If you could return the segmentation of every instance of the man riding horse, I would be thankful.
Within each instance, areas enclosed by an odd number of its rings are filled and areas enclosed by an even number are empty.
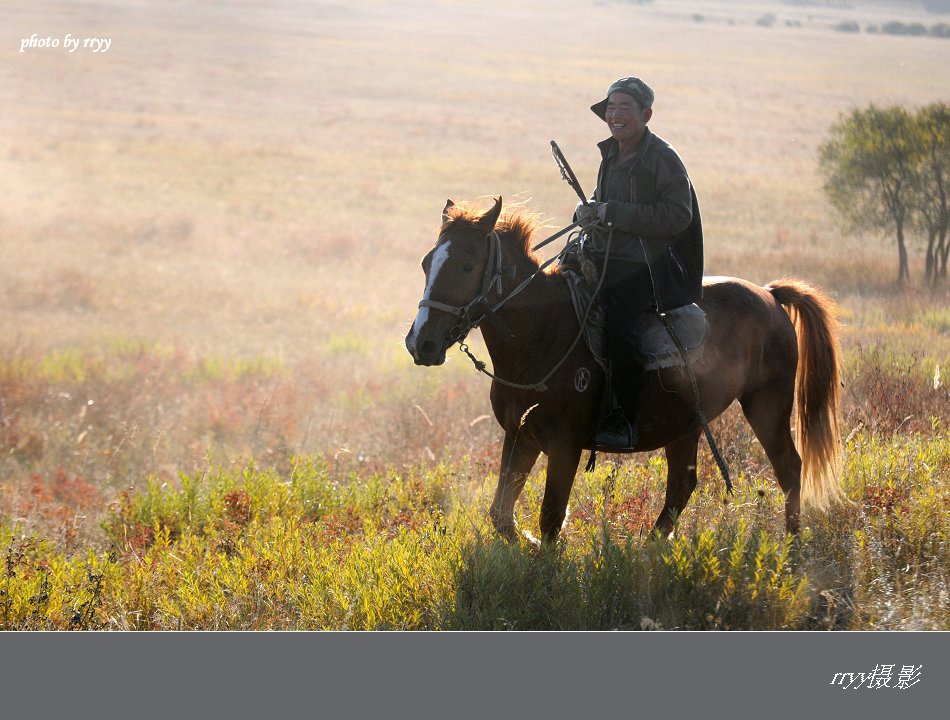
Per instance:
[[[610,85],[605,99],[590,107],[593,112],[607,123],[611,137],[598,144],[602,155],[595,193],[588,204],[578,203],[575,218],[589,229],[585,249],[604,274],[599,298],[607,314],[608,353],[611,366],[612,386],[622,410],[610,413],[597,434],[595,445],[606,450],[632,450],[637,442],[637,422],[646,385],[646,372],[632,328],[638,318],[651,311],[664,312],[702,299],[703,240],[698,201],[684,164],[674,149],[646,126],[652,116],[654,91],[638,77],[625,77]]]
[[[611,138],[600,144],[603,155],[594,201],[577,207],[578,219],[587,231],[586,251],[607,266],[601,275],[615,385],[624,411],[621,432],[597,439],[597,447],[635,451],[664,450],[667,461],[666,499],[652,527],[663,536],[672,532],[698,482],[697,452],[705,418],[716,418],[736,401],[769,459],[785,499],[786,531],[798,533],[802,500],[822,507],[842,494],[837,477],[840,348],[833,300],[807,283],[788,278],[760,286],[738,278],[702,278],[702,237],[697,200],[682,162],[668,144],[645,128],[652,115],[653,92],[638,78],[626,78],[614,84],[592,110],[609,124]],[[479,326],[492,364],[491,407],[505,435],[490,516],[497,531],[509,541],[520,537],[513,509],[541,452],[548,457],[538,525],[544,538],[553,543],[562,529],[582,452],[592,448],[591,429],[597,422],[606,380],[593,349],[580,341],[582,324],[565,274],[546,272],[530,246],[534,225],[516,214],[503,219],[501,198],[484,214],[446,202],[436,242],[422,261],[426,285],[405,344],[417,365],[441,366],[447,350]],[[706,318],[704,352],[684,371],[675,365],[656,365],[646,380],[639,349],[631,330],[635,317],[654,320],[650,313],[663,313],[666,320],[695,301]],[[792,433],[792,411],[796,408],[797,448]],[[638,439],[633,432],[641,414]]]

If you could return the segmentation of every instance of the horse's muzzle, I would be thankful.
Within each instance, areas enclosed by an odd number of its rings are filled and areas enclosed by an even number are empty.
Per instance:
[[[406,346],[416,365],[427,366],[438,366],[444,364],[446,357],[446,348],[441,344],[430,339],[426,339],[417,344],[411,333],[406,339]]]

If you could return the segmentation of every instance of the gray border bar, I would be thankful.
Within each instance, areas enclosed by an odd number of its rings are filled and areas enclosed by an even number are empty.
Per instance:
[[[57,713],[93,713],[98,717],[199,717],[283,717],[294,714],[338,717],[408,716],[421,718],[550,717],[638,717],[658,710],[673,718],[699,712],[732,717],[788,718],[846,716],[893,719],[895,714],[940,707],[946,703],[950,665],[947,633],[629,633],[224,633],[0,633],[0,705],[6,718],[50,717]],[[848,689],[831,684],[836,673],[871,673],[876,666],[893,665],[891,687]],[[904,690],[894,688],[903,665],[922,666],[916,684]]]

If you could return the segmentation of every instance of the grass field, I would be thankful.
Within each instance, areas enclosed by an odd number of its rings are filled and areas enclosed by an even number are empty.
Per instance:
[[[886,237],[854,236],[838,225],[821,191],[816,152],[839,113],[871,102],[916,107],[945,97],[950,40],[834,32],[838,22],[938,21],[901,3],[855,1],[846,9],[753,0],[622,2],[360,2],[336,5],[290,0],[189,5],[121,0],[110,5],[65,2],[0,9],[0,404],[0,628],[950,628],[947,536],[950,531],[950,292],[924,290],[920,238],[912,238],[911,288],[896,291],[897,249]],[[704,211],[707,274],[740,276],[762,283],[790,274],[822,287],[838,300],[844,353],[843,483],[852,504],[807,516],[802,544],[792,547],[782,534],[781,497],[763,453],[735,407],[712,427],[737,478],[737,496],[727,504],[709,453],[702,455],[699,487],[672,541],[651,541],[646,533],[662,503],[665,462],[660,454],[607,463],[577,481],[563,542],[541,557],[496,542],[485,519],[502,437],[490,413],[487,382],[457,353],[441,369],[416,369],[402,344],[424,282],[418,262],[434,241],[443,202],[499,196],[542,214],[551,228],[567,224],[576,201],[550,159],[549,139],[557,139],[587,190],[592,189],[604,125],[587,109],[615,78],[630,74],[645,78],[658,94],[651,128],[677,147],[691,173]],[[32,35],[111,38],[108,52],[18,47]],[[517,509],[521,526],[535,529],[543,474],[540,466]]]

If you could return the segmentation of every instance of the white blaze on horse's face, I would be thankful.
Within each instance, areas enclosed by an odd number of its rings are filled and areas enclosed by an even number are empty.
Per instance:
[[[422,298],[457,308],[465,307],[480,294],[481,283],[487,261],[487,241],[476,228],[447,228],[436,246],[423,261],[423,267],[426,272],[426,286]],[[444,362],[447,349],[455,341],[451,337],[453,328],[461,322],[458,316],[443,309],[421,306],[406,340],[407,349],[418,365],[440,365]]]
[[[465,281],[474,267],[468,258],[463,238],[453,239],[445,235],[423,261],[423,267],[426,273],[426,285],[422,298],[460,308],[468,304],[477,294],[478,290]],[[441,365],[445,360],[446,352],[451,343],[451,331],[459,322],[459,318],[446,310],[425,306],[420,308],[406,341],[407,348],[418,365]]]
[[[448,260],[451,246],[451,241],[446,241],[433,250],[427,276],[426,287],[423,294],[423,299],[427,300],[432,299],[432,290],[438,280],[440,272]],[[429,307],[420,307],[414,327],[422,327],[428,321],[430,309]]]

